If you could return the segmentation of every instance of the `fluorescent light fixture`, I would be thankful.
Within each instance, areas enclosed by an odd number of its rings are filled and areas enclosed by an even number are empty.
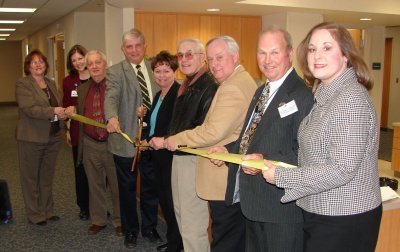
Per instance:
[[[35,8],[2,8],[1,6],[0,11],[1,12],[6,12],[23,13],[31,13],[35,11],[37,9]]]
[[[6,40],[6,38],[0,38],[0,40]]]
[[[369,18],[360,18],[360,21],[370,21],[373,19]]]
[[[0,20],[0,24],[22,24],[24,21],[25,20]]]
[[[14,31],[17,29],[11,28],[0,28],[0,31]]]
[[[217,8],[211,8],[206,10],[208,11],[206,12],[218,12],[221,10]]]
[[[10,34],[0,34],[1,37],[5,37],[10,36]]]

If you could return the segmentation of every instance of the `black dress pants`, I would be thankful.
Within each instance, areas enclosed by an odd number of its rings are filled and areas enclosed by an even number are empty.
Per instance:
[[[126,233],[130,232],[138,234],[140,230],[143,236],[152,231],[152,229],[157,227],[158,198],[156,194],[154,175],[154,169],[150,151],[142,151],[140,163],[137,164],[134,172],[131,172],[133,158],[122,157],[117,155],[113,155],[117,171],[120,204],[121,220],[122,231],[126,236]],[[141,219],[142,221],[140,229],[139,227],[139,221],[137,212],[136,189],[138,171],[140,171],[140,202]]]

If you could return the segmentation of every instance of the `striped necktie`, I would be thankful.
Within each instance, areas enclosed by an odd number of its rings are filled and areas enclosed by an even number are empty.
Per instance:
[[[137,76],[140,86],[142,94],[142,99],[143,103],[142,105],[146,107],[149,110],[151,110],[151,101],[150,99],[148,90],[144,75],[143,74],[141,70],[141,66],[139,65],[136,66],[137,70]]]
[[[246,154],[247,150],[256,131],[258,125],[261,120],[262,117],[265,110],[263,107],[264,103],[265,103],[269,96],[270,92],[269,93],[270,88],[269,81],[265,86],[263,91],[259,98],[254,110],[254,115],[252,118],[253,120],[248,128],[244,133],[242,137],[239,149],[239,153],[242,154]]]

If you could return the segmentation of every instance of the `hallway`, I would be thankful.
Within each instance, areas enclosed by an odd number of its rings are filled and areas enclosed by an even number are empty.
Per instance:
[[[75,203],[75,191],[71,148],[64,142],[62,142],[58,157],[53,191],[54,195],[56,213],[61,217],[60,221],[56,222],[51,222],[46,226],[38,226],[29,223],[26,215],[20,186],[17,151],[17,146],[15,138],[15,128],[17,117],[17,107],[12,105],[0,105],[0,113],[1,117],[0,124],[0,179],[7,180],[10,192],[13,214],[13,220],[8,224],[0,224],[0,251],[78,251],[136,251],[140,252],[149,251],[156,251],[156,246],[151,244],[144,240],[140,234],[137,241],[139,245],[133,250],[128,250],[124,247],[123,242],[124,238],[115,235],[115,229],[111,224],[110,218],[108,226],[97,235],[88,235],[86,232],[90,225],[90,221],[83,221],[78,218],[79,209]],[[165,237],[166,227],[164,222],[159,219],[158,230],[165,242]],[[111,201],[108,197],[108,209],[112,209],[111,205]]]

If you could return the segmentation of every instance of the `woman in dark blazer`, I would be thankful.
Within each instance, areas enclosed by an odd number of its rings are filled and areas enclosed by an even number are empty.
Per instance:
[[[90,79],[90,74],[86,67],[85,61],[84,59],[87,51],[82,45],[74,45],[67,54],[67,68],[69,72],[69,75],[63,79],[63,106],[66,108],[70,106],[76,106],[78,97],[77,88],[82,84]],[[84,169],[83,164],[77,165],[78,149],[78,144],[79,122],[75,120],[71,120],[69,130],[71,142],[74,165],[75,179],[75,187],[77,204],[80,209],[79,216],[80,220],[89,220],[89,192],[87,176]]]
[[[172,115],[175,99],[180,86],[175,80],[176,72],[178,68],[178,64],[177,57],[165,51],[161,51],[152,61],[151,65],[156,83],[160,86],[161,90],[155,96],[152,105],[151,113],[146,116],[147,120],[147,125],[150,125],[149,137],[145,140],[150,142],[153,137],[163,137],[167,135],[168,128]],[[171,181],[171,174],[173,153],[167,150],[162,149],[157,151],[153,150],[151,152],[153,160],[155,174],[156,188],[158,193],[160,206],[167,224],[167,243],[157,247],[157,251],[179,251],[182,247],[182,240],[175,216],[172,196]]]
[[[40,50],[34,50],[26,56],[24,63],[24,71],[26,76],[17,80],[16,85],[16,100],[18,104],[18,110],[19,116],[16,129],[16,135],[18,146],[20,178],[23,196],[27,215],[30,222],[42,226],[47,224],[47,220],[54,221],[60,220],[54,211],[54,204],[52,192],[52,187],[55,170],[55,165],[60,143],[60,127],[64,125],[62,121],[65,117],[60,95],[59,96],[55,82],[45,77],[47,73],[49,65],[47,59]]]

